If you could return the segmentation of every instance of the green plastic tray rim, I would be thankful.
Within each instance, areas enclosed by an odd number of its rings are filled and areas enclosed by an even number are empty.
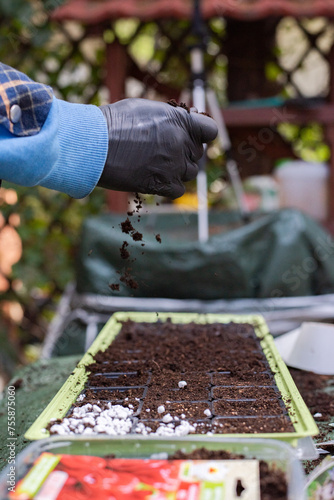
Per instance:
[[[164,321],[168,319],[175,323],[185,323],[194,322],[202,324],[209,323],[248,323],[252,325],[260,342],[274,376],[277,386],[281,393],[283,400],[287,405],[287,409],[296,432],[245,434],[216,434],[217,437],[234,438],[258,438],[279,439],[287,442],[292,446],[296,446],[299,439],[317,435],[319,431],[315,422],[299,392],[284,362],[275,346],[273,338],[270,333],[264,319],[261,315],[202,314],[192,313],[158,313],[136,312],[117,312],[109,320],[85,354],[75,369],[52,400],[24,435],[26,439],[33,440],[44,439],[50,435],[45,428],[52,419],[62,419],[84,388],[88,376],[85,367],[92,363],[94,355],[100,350],[104,351],[111,343],[119,332],[122,326],[121,322],[129,320],[136,322],[151,322]],[[69,439],[76,439],[76,436],[65,436]]]

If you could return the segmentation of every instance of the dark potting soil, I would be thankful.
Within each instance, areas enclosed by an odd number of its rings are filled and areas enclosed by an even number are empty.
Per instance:
[[[260,491],[261,500],[286,500],[288,496],[287,480],[284,471],[261,460],[259,463]],[[179,450],[167,458],[174,460],[222,460],[241,459],[245,458],[243,455],[233,454],[223,450],[209,450],[205,448],[199,448],[189,453]],[[242,493],[243,488],[240,481],[236,483],[236,492]]]
[[[294,429],[268,363],[252,325],[246,324],[175,324],[169,321],[153,323],[137,323],[129,321],[122,323],[121,331],[106,350],[97,353],[92,364],[88,366],[89,373],[84,404],[100,399],[108,401],[136,400],[139,404],[134,416],[142,423],[156,429],[168,412],[174,417],[197,423],[196,433],[246,433],[293,432]],[[164,411],[160,414],[157,408],[164,405]],[[180,382],[186,382],[185,387],[180,387]]]
[[[128,250],[127,251],[128,243],[125,241],[124,241],[121,248],[120,249],[121,258],[124,259],[128,259],[130,256],[130,254]]]
[[[128,286],[133,289],[137,289],[139,285],[138,284],[135,280],[131,274],[131,270],[129,267],[123,274],[120,278],[120,281],[124,283]]]
[[[120,223],[123,234],[124,233],[128,234],[135,230],[129,218],[126,219],[126,220]]]
[[[168,104],[174,107],[180,107],[184,109],[189,113],[190,113],[190,109],[187,104],[186,104],[182,102],[178,103],[175,99],[171,99],[167,101]],[[212,118],[212,116],[206,112],[200,112],[200,114],[208,116],[211,118]]]
[[[167,101],[168,104],[174,107],[180,107],[184,109],[186,109],[187,112],[190,113],[190,108],[184,103],[183,102],[179,103],[174,99],[171,99]]]
[[[328,426],[328,421],[333,421],[334,413],[334,381],[333,376],[316,374],[316,373],[290,368],[290,372],[296,385],[311,413],[321,415],[315,418],[321,432],[316,436],[315,441],[319,443],[328,441],[332,439],[332,428]],[[322,453],[317,459],[310,461],[302,461],[306,474],[312,472],[322,461],[327,455]],[[327,451],[333,456],[334,454],[334,447],[330,445],[321,445],[320,448]]]
[[[315,374],[316,373],[290,368],[290,372],[307,406],[312,414],[321,413],[323,417],[318,417],[316,421],[328,421],[330,417],[334,417],[334,400],[333,396],[334,390],[334,382],[332,376]],[[332,389],[329,392],[328,389]]]
[[[120,287],[120,285],[116,283],[113,283],[109,285],[110,289],[114,291],[119,291]]]
[[[131,234],[133,240],[136,241],[142,241],[143,237],[143,236],[140,232],[136,231]]]
[[[138,216],[138,222],[140,221],[140,217],[139,212],[142,207],[143,202],[140,197],[138,193],[135,193],[134,204],[135,202],[135,209],[127,212],[128,216],[125,221],[121,222],[120,225],[122,232],[130,235],[133,241],[143,241],[143,235],[133,227],[133,225],[129,218],[135,214],[139,215]],[[131,268],[127,268],[120,277],[120,281],[130,288],[133,289],[137,289],[139,285],[137,281],[132,277],[131,272]],[[128,242],[124,241],[120,249],[120,254],[122,259],[126,260],[130,258],[129,246]],[[109,285],[110,289],[114,291],[120,291],[120,285],[114,283]]]
[[[134,228],[128,217],[124,222],[121,222],[121,228],[123,233],[130,234],[130,235],[134,241],[142,241],[143,237],[142,233],[141,233]]]

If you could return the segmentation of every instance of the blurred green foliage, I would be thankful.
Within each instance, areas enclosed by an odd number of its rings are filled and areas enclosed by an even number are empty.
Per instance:
[[[61,292],[69,281],[73,279],[73,265],[78,236],[82,221],[87,216],[101,212],[104,205],[104,192],[100,189],[96,189],[93,195],[80,200],[75,200],[65,195],[40,187],[33,189],[21,187],[15,187],[18,197],[17,203],[13,205],[2,205],[2,214],[6,216],[12,213],[20,214],[20,224],[17,230],[22,240],[23,250],[22,259],[13,267],[12,280],[23,280],[22,293],[22,298],[32,290],[40,290],[41,294],[53,292]],[[6,187],[15,188],[10,183],[5,183]]]
[[[42,188],[27,188],[15,186],[5,182],[2,187],[13,189],[17,192],[17,204],[7,204],[2,200],[0,212],[10,226],[11,214],[19,214],[20,224],[15,228],[21,237],[23,249],[22,256],[19,262],[13,266],[12,274],[8,278],[10,286],[8,290],[2,293],[0,299],[2,304],[6,301],[18,302],[23,310],[23,318],[17,320],[5,314],[0,314],[0,339],[11,337],[8,347],[5,342],[0,363],[8,370],[14,366],[10,360],[24,362],[26,358],[25,353],[25,346],[32,343],[40,344],[44,337],[47,326],[54,313],[55,307],[67,283],[74,279],[75,265],[75,256],[82,220],[89,215],[100,213],[106,206],[105,192],[98,188],[88,197],[81,200],[74,200],[66,195]],[[89,63],[79,47],[82,31],[74,32],[70,38],[61,26],[48,20],[52,10],[61,4],[62,0],[29,1],[25,0],[0,0],[0,60],[27,74],[32,78],[52,86],[57,96],[66,100],[89,103],[100,104],[99,90],[102,76],[103,49],[99,44],[92,53]]]
[[[316,162],[325,162],[329,160],[330,156],[330,148],[324,141],[324,135],[323,128],[317,123],[310,124],[307,126],[302,127],[294,124],[283,123],[278,125],[278,130],[282,136],[286,138],[291,143],[296,154],[305,161]]]

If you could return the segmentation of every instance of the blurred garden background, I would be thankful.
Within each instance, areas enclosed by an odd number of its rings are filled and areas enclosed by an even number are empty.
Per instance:
[[[0,61],[20,70],[35,80],[50,85],[57,97],[68,101],[100,105],[112,100],[107,82],[119,69],[111,66],[107,47],[126,53],[128,69],[123,92],[124,97],[142,97],[165,100],[172,98],[179,99],[183,91],[191,88],[189,49],[194,42],[191,30],[191,19],[139,19],[130,15],[125,19],[113,19],[92,25],[72,20],[60,20],[53,14],[65,3],[61,0],[0,0]],[[88,198],[79,200],[42,188],[22,188],[4,182],[0,194],[0,373],[4,384],[17,365],[26,364],[38,358],[43,340],[65,286],[74,279],[76,254],[82,222],[88,216],[110,210],[107,192],[97,188]],[[235,47],[243,32],[247,47],[247,27],[218,13],[206,22],[207,45],[205,64],[208,82],[215,92],[222,108],[240,99],[313,97],[325,99],[329,92],[330,69],[326,58],[331,50],[334,38],[334,23],[323,17],[296,19],[292,17],[259,20],[259,40],[253,39],[254,61],[258,60],[260,65],[247,67],[248,55],[238,61]],[[280,153],[269,152],[270,159],[256,157],[257,164],[248,164],[249,172],[268,173],[285,150],[287,157],[316,161],[328,161],[330,153],[321,124],[315,123],[304,126],[283,122],[277,124],[273,146],[280,144]],[[226,176],[224,154],[215,142],[208,150],[208,172],[209,200],[212,208],[221,209],[233,206]],[[194,184],[188,186],[187,195],[192,195],[195,188]],[[231,141],[237,145],[240,138],[236,132]],[[254,76],[245,81],[245,71]]]

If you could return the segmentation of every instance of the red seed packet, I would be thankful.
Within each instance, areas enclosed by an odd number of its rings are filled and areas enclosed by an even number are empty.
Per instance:
[[[9,499],[31,500],[83,500],[87,499],[102,500],[227,500],[240,499],[241,491],[243,500],[260,500],[259,481],[259,465],[257,460],[227,460],[223,461],[181,460],[125,459],[106,458],[91,456],[59,455],[42,453],[26,476],[17,483],[15,490],[9,493]]]

